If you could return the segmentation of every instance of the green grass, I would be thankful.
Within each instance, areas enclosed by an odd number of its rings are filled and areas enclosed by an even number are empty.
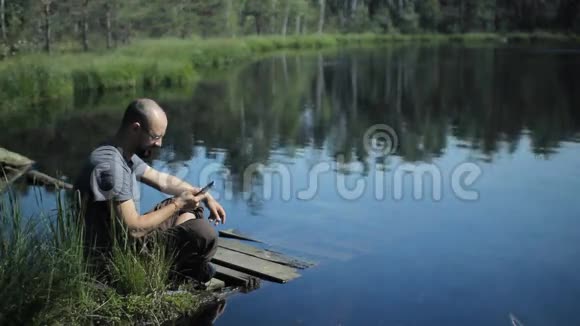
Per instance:
[[[505,35],[506,39],[510,42],[555,42],[578,41],[577,36],[573,35],[561,34],[545,32],[538,31],[540,32],[526,33],[509,33]]]
[[[4,101],[16,98],[24,98],[31,102],[36,102],[44,99],[65,97],[72,94],[73,86],[70,80],[70,70],[63,65],[53,65],[48,57],[41,55],[33,55],[6,61],[0,65],[0,96]]]
[[[150,90],[168,87],[184,87],[193,86],[198,76],[198,71],[228,67],[248,60],[260,55],[287,49],[317,49],[343,46],[398,43],[399,42],[449,42],[471,43],[486,42],[521,42],[580,41],[579,36],[541,32],[526,33],[491,34],[487,33],[451,34],[325,34],[319,35],[246,37],[231,39],[216,38],[203,40],[198,38],[186,39],[169,38],[137,41],[129,46],[98,54],[56,54],[51,56],[39,54],[28,55],[0,62],[0,98],[7,103],[36,103],[49,99],[70,97],[77,92],[90,90],[101,93],[111,90]]]
[[[100,91],[126,89],[153,89],[161,87],[182,86],[186,86],[195,80],[195,74],[190,63],[186,61],[175,61],[167,58],[158,60],[147,57],[133,57],[121,55],[112,55],[93,58],[82,67],[78,67],[71,71],[72,82],[75,90],[90,90],[95,89]]]
[[[470,33],[468,34],[453,34],[449,36],[450,41],[457,42],[465,43],[474,42],[501,42],[503,38],[500,34],[486,33]]]
[[[41,215],[25,218],[19,210],[16,198],[12,195],[0,203],[0,306],[0,324],[86,324],[98,321],[106,324],[117,323],[152,322],[158,323],[175,319],[181,316],[194,313],[209,294],[194,291],[186,284],[180,286],[190,291],[171,293],[166,291],[170,285],[169,278],[171,259],[166,253],[163,246],[158,243],[145,255],[140,253],[139,249],[126,233],[120,233],[120,240],[114,248],[111,256],[106,262],[110,281],[107,285],[101,282],[83,253],[82,238],[82,228],[78,222],[81,217],[70,206],[64,198],[57,198],[57,210],[50,215]]]
[[[167,252],[164,243],[159,238],[154,241],[155,245],[144,251],[139,242],[135,241],[129,237],[126,229],[122,228],[122,235],[119,242],[113,247],[112,254],[109,261],[108,270],[110,276],[111,284],[120,294],[127,295],[146,295],[150,293],[161,293],[167,290],[170,283],[170,277],[172,262],[172,258]]]

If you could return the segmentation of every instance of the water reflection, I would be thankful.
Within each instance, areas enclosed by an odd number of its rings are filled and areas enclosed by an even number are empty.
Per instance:
[[[208,305],[207,305],[202,309],[194,316],[185,316],[173,322],[164,324],[164,325],[185,326],[195,325],[196,326],[209,326],[213,325],[216,321],[225,311],[227,303],[226,300],[220,300],[216,302]]]
[[[191,96],[189,91],[155,94],[169,115],[169,128],[159,160],[170,163],[186,161],[199,156],[200,144],[207,159],[221,155],[234,181],[234,192],[242,191],[240,174],[251,163],[268,163],[274,153],[294,158],[304,147],[325,148],[333,158],[339,156],[346,162],[359,162],[367,167],[370,158],[361,141],[367,128],[377,123],[385,123],[395,129],[400,141],[396,155],[407,161],[429,161],[446,153],[450,136],[459,139],[458,146],[469,148],[482,159],[490,162],[501,148],[505,148],[511,153],[517,149],[522,137],[530,137],[533,152],[547,158],[556,153],[562,141],[579,141],[580,97],[573,95],[580,87],[580,60],[577,56],[540,53],[530,48],[469,48],[449,46],[405,46],[380,49],[360,49],[328,54],[281,55],[254,63],[221,79],[200,82]],[[59,102],[2,114],[0,144],[38,160],[40,170],[69,177],[76,175],[89,150],[116,130],[122,113],[130,98],[141,94],[124,94],[102,97],[78,94],[73,104]],[[389,157],[371,157],[377,161],[389,165]]]

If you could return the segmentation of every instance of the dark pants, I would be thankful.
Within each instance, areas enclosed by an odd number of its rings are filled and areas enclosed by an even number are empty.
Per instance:
[[[217,249],[218,239],[217,233],[208,220],[204,218],[203,211],[203,207],[198,207],[193,210],[181,211],[177,213],[161,225],[154,233],[162,236],[167,242],[168,250],[175,256],[174,269],[177,277],[189,277],[197,279],[201,271],[214,255]],[[175,224],[179,216],[185,213],[192,213],[197,218],[188,220],[178,225]],[[167,199],[157,205],[154,209],[154,211],[171,203],[172,199]],[[147,235],[146,239],[153,235]]]

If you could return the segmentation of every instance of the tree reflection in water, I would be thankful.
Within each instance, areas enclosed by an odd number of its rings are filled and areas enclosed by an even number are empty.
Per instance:
[[[555,154],[563,141],[579,141],[580,98],[573,93],[580,88],[580,65],[577,58],[556,52],[540,52],[530,48],[515,48],[443,46],[393,46],[388,48],[362,49],[316,54],[280,54],[215,78],[200,81],[193,91],[174,90],[153,94],[122,94],[101,96],[78,94],[73,105],[64,100],[2,114],[0,142],[3,146],[38,160],[38,168],[48,173],[73,177],[92,148],[116,130],[123,110],[133,96],[156,97],[169,114],[169,127],[159,159],[165,162],[180,162],[197,157],[202,153],[207,157],[222,153],[234,185],[234,194],[242,191],[241,173],[249,164],[270,162],[273,152],[293,157],[305,148],[325,148],[333,158],[339,156],[347,162],[359,162],[366,166],[369,158],[361,140],[368,127],[378,123],[389,124],[397,133],[400,141],[396,155],[407,161],[428,161],[443,155],[451,144],[471,149],[475,157],[491,162],[501,149],[511,153],[517,150],[523,137],[530,139],[532,152],[547,158]],[[388,166],[389,157],[374,158]]]

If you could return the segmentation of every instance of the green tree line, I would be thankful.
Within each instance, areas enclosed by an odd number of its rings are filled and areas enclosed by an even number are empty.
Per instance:
[[[203,37],[234,37],[246,35],[277,35],[327,33],[359,33],[363,32],[388,33],[408,33],[431,32],[450,33],[552,30],[571,32],[580,32],[580,1],[574,0],[324,0],[148,0],[0,0],[0,41],[4,55],[21,51],[42,49],[49,53],[57,44],[60,48],[86,51],[103,48],[111,48],[128,42],[135,37],[179,37],[186,38],[195,35]]]

